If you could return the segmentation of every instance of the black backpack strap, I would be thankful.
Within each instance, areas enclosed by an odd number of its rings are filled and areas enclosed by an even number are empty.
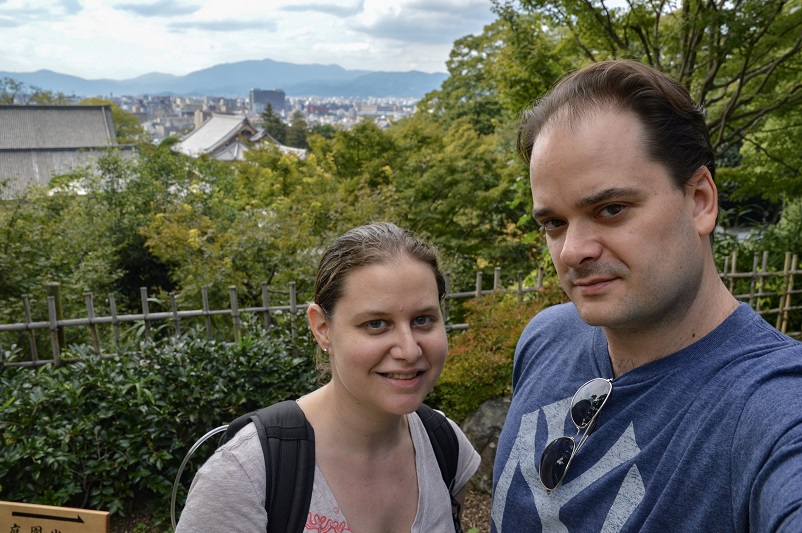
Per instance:
[[[229,440],[243,427],[253,422],[263,449],[266,475],[266,499],[265,504],[268,514],[268,522],[267,531],[277,533],[302,533],[307,519],[312,494],[314,478],[314,431],[300,408],[295,401],[289,400],[272,405],[242,416],[232,422],[221,440],[221,445]]]
[[[423,423],[428,435],[444,481],[451,497],[452,513],[456,533],[462,533],[459,517],[460,511],[460,505],[454,497],[456,489],[455,484],[459,454],[459,443],[453,429],[445,416],[426,405],[422,404],[416,411]]]

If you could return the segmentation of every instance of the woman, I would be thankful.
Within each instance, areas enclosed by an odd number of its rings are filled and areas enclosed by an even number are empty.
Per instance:
[[[321,258],[316,281],[314,302],[306,309],[310,327],[332,375],[328,383],[297,401],[315,432],[315,478],[306,531],[374,533],[454,531],[450,498],[422,422],[415,411],[434,386],[442,370],[447,352],[447,339],[440,304],[446,289],[434,249],[407,231],[388,223],[375,223],[353,229],[337,239]],[[252,425],[242,430],[206,463],[194,480],[177,531],[264,531],[269,518],[264,508],[265,484],[262,451]],[[480,458],[457,425],[450,421],[459,441],[459,462],[455,485],[457,502],[463,503],[468,481],[478,467]]]

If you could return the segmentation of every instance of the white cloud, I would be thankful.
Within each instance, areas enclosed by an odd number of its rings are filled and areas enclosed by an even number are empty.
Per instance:
[[[0,27],[4,36],[0,41],[0,71],[24,72],[47,69],[88,78],[130,78],[151,72],[163,72],[179,75],[226,62],[266,58],[285,62],[336,64],[348,69],[443,72],[453,41],[465,35],[478,33],[493,20],[490,0],[272,0],[266,3],[247,0],[5,0],[0,0]]]
[[[118,3],[111,6],[115,9],[130,12],[136,15],[147,17],[171,17],[176,16],[189,15],[194,13],[202,8],[198,5],[183,4],[179,2],[174,2],[170,0],[158,0],[150,3],[132,2]]]

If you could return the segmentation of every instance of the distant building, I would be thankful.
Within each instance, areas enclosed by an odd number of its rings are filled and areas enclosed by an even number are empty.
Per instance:
[[[280,113],[284,111],[286,107],[286,96],[283,90],[278,89],[274,90],[263,90],[254,88],[249,91],[249,102],[251,111],[256,114],[261,114],[269,102],[276,113]]]
[[[18,198],[30,186],[47,186],[53,177],[66,174],[83,167],[94,168],[98,160],[110,150],[117,150],[125,157],[134,157],[136,153],[134,145],[118,145],[110,107],[105,105],[97,106],[24,106],[2,105],[0,109],[0,183],[5,182],[0,189],[0,195],[3,199]]]
[[[196,157],[206,154],[213,158],[225,161],[244,160],[244,153],[254,145],[260,142],[271,142],[276,145],[282,153],[292,153],[301,158],[305,157],[306,151],[281,144],[263,130],[256,128],[245,116],[218,114],[214,113],[212,117],[190,133],[182,138],[172,149],[189,156]]]

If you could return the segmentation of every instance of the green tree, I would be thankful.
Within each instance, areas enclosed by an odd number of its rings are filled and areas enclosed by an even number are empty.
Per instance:
[[[111,238],[112,219],[92,195],[75,195],[66,184],[68,178],[61,177],[59,186],[51,189],[39,188],[28,189],[23,197],[0,202],[0,319],[3,323],[18,322],[21,315],[21,295],[28,295],[37,320],[45,319],[47,307],[47,283],[60,283],[65,316],[85,316],[84,293],[88,291],[104,295],[113,292],[121,273],[115,266],[116,248]],[[74,178],[76,182],[86,183],[83,170],[76,170]],[[68,334],[82,334],[74,331]]]
[[[29,104],[40,105],[67,105],[71,103],[71,99],[59,91],[55,93],[48,90],[37,89],[29,96],[28,101]]]
[[[11,105],[15,103],[17,95],[22,93],[25,84],[9,77],[5,77],[0,80],[0,105]]]
[[[510,165],[510,153],[503,148],[502,129],[492,135],[478,135],[469,116],[451,121],[445,129],[436,116],[426,113],[420,113],[390,130],[400,150],[399,164],[394,170],[397,194],[406,211],[403,224],[426,234],[440,247],[458,286],[470,286],[475,276],[475,271],[500,266],[505,279],[513,279],[518,271],[528,272],[533,266],[532,248],[522,240],[527,229],[535,230],[531,217],[521,228],[515,224],[521,216],[515,203],[520,167],[517,163]]]
[[[398,161],[398,149],[392,135],[378,126],[371,120],[362,120],[350,129],[338,130],[331,141],[319,143],[316,152],[321,161],[328,165],[327,169],[344,184],[352,189],[363,187],[375,188],[381,185],[387,185],[393,182],[393,169]]]
[[[282,144],[286,144],[287,136],[287,125],[286,125],[270,103],[267,104],[264,110],[260,115],[262,126],[275,140]]]
[[[295,110],[291,116],[290,124],[286,131],[286,144],[293,147],[305,149],[308,147],[307,138],[308,126],[304,114],[299,110]]]
[[[718,172],[719,180],[729,184],[734,189],[731,195],[732,199],[738,201],[748,201],[752,198],[762,198],[776,204],[784,204],[793,199],[802,197],[802,160],[798,148],[802,142],[802,107],[789,111],[785,116],[777,116],[767,119],[761,129],[746,133],[739,154],[741,164],[733,168],[721,168]]]
[[[243,302],[259,304],[262,283],[281,286],[293,281],[304,298],[311,297],[314,270],[321,252],[334,236],[354,226],[378,218],[392,217],[391,207],[394,203],[389,187],[353,187],[350,179],[339,180],[327,169],[328,165],[320,165],[314,149],[303,161],[292,154],[282,154],[275,146],[267,144],[248,151],[246,161],[223,167],[220,173],[210,166],[204,168],[195,163],[180,196],[162,206],[142,229],[148,249],[162,262],[170,266],[170,275],[178,290],[187,298],[196,298],[203,286],[216,285],[224,295],[226,286],[235,285],[244,290]]]
[[[694,99],[705,104],[713,144],[721,162],[738,163],[725,155],[744,149],[775,161],[767,167],[797,170],[802,166],[802,158],[798,150],[782,150],[771,145],[783,136],[782,130],[798,125],[799,110],[802,105],[802,82],[799,74],[802,69],[802,2],[798,0],[693,0],[673,1],[629,0],[626,7],[608,7],[604,0],[536,0],[504,1],[494,0],[495,8],[505,20],[512,21],[524,16],[541,16],[550,27],[561,29],[585,62],[616,58],[634,58],[650,64],[673,76],[688,87]],[[729,174],[730,179],[747,182],[751,179],[739,171]],[[517,41],[511,40],[505,43],[515,49]],[[531,63],[541,59],[534,54]],[[517,54],[523,60],[528,56]]]
[[[329,124],[315,124],[311,129],[310,133],[313,134],[318,135],[326,139],[332,139],[334,136],[337,130],[333,125]]]
[[[447,63],[449,76],[443,83],[441,89],[427,94],[418,108],[439,114],[448,121],[468,117],[477,133],[485,135],[493,133],[498,126],[507,127],[516,122],[518,113],[546,91],[560,75],[580,64],[579,53],[562,28],[555,28],[543,14],[516,10],[510,5],[500,5],[496,3],[493,7],[499,18],[485,28],[482,34],[463,37],[455,42]]]
[[[26,86],[26,84],[13,79],[9,77],[0,78],[0,105],[26,104],[45,105],[65,105],[71,102],[69,98],[60,92],[55,93],[51,91],[41,89],[35,86]]]

